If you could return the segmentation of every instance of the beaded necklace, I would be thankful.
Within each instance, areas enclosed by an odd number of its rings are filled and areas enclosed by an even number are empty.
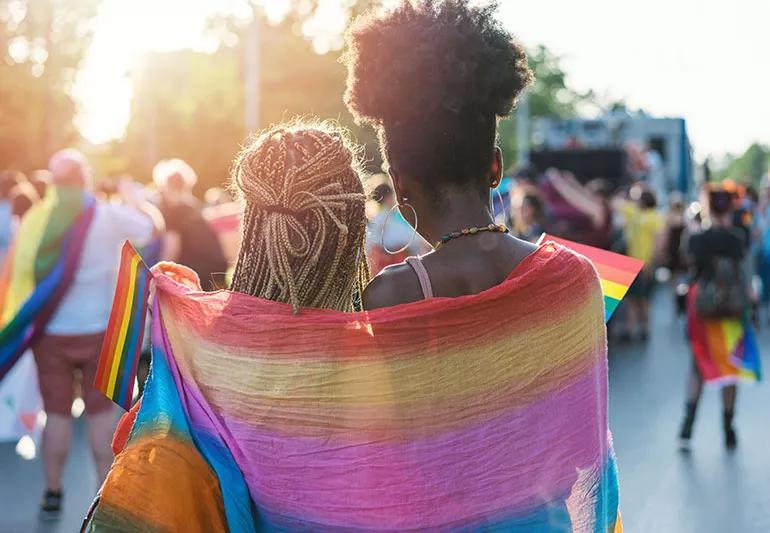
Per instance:
[[[434,249],[438,250],[445,244],[452,240],[468,235],[476,235],[482,232],[497,232],[506,234],[509,233],[509,229],[503,224],[495,224],[491,223],[486,226],[476,226],[448,233],[442,236],[441,239],[434,244]]]

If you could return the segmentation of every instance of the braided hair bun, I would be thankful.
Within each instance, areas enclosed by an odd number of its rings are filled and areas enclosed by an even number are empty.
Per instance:
[[[242,243],[232,282],[232,290],[291,304],[296,312],[302,307],[328,308],[346,311],[353,310],[355,295],[360,295],[368,278],[364,250],[366,229],[365,196],[360,174],[360,150],[349,140],[345,131],[331,122],[298,122],[272,127],[255,138],[235,159],[232,174],[232,187],[245,204]]]

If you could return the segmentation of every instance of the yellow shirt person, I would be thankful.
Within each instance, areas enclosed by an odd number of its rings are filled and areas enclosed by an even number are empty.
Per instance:
[[[627,202],[622,205],[621,211],[626,223],[626,242],[628,255],[645,262],[645,271],[653,268],[653,262],[655,258],[658,238],[665,225],[664,217],[654,208],[643,208],[635,203]]]

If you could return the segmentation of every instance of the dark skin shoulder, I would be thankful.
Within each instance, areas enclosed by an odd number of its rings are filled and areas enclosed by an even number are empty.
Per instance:
[[[479,293],[502,283],[521,261],[538,248],[534,245],[507,235],[496,233],[488,233],[475,236],[462,237],[448,243],[440,249],[423,257],[422,261],[428,273],[435,297],[455,297]],[[418,279],[414,271],[409,265],[402,264],[389,267],[373,279],[363,293],[363,305],[366,310],[370,310],[423,300],[423,296]]]

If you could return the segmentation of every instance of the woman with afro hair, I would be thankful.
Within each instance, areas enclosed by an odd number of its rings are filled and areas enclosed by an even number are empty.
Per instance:
[[[437,244],[435,252],[386,269],[370,283],[364,294],[364,307],[372,309],[420,300],[428,296],[453,297],[478,293],[502,283],[522,260],[536,251],[536,246],[508,235],[505,228],[496,225],[490,207],[491,191],[501,183],[503,169],[502,152],[496,145],[497,121],[511,112],[516,99],[533,79],[523,47],[495,19],[496,6],[470,7],[466,0],[424,1],[404,2],[385,15],[370,14],[355,21],[347,37],[348,48],[343,58],[348,68],[346,103],[358,122],[373,126],[379,137],[383,159],[387,163],[401,212],[428,242]]]
[[[372,126],[378,135],[384,161],[393,183],[399,210],[421,236],[435,245],[432,252],[386,268],[364,289],[364,309],[415,310],[414,337],[435,335],[437,369],[442,356],[460,348],[438,333],[437,320],[423,300],[435,299],[432,306],[467,313],[453,325],[463,338],[507,336],[509,341],[465,354],[479,364],[465,374],[469,388],[483,382],[484,360],[508,361],[520,369],[528,392],[508,397],[505,408],[537,405],[534,391],[544,394],[550,374],[537,371],[532,360],[551,363],[560,370],[550,375],[569,375],[576,368],[559,353],[586,354],[584,370],[593,373],[581,398],[564,409],[537,422],[522,418],[520,428],[493,440],[516,457],[527,439],[540,439],[540,457],[531,461],[521,458],[528,486],[539,494],[539,501],[526,504],[533,508],[544,504],[544,515],[511,518],[499,531],[621,531],[617,508],[617,481],[607,422],[607,379],[606,334],[599,278],[589,261],[550,241],[537,246],[514,237],[494,219],[490,196],[503,178],[502,152],[496,144],[498,120],[511,112],[518,96],[534,79],[524,51],[496,18],[496,4],[479,5],[468,0],[402,0],[393,10],[365,15],[351,26],[343,59],[349,69],[345,102],[358,122]],[[463,473],[452,487],[457,501],[470,501],[476,494],[463,481],[474,474],[465,457],[454,457],[445,469]],[[495,478],[502,500],[516,491],[516,473],[501,467]],[[583,457],[557,449],[573,438],[591,452]],[[580,509],[582,496],[597,504],[588,517]],[[574,437],[576,428],[589,424],[596,430],[586,437]],[[555,492],[548,488],[548,479],[558,479],[561,488]],[[588,456],[605,462],[603,468],[585,461]],[[481,312],[494,307],[497,322]],[[566,475],[558,474],[556,464],[563,460]],[[511,383],[499,385],[500,393],[510,389]],[[548,431],[558,436],[555,441],[544,437]],[[591,496],[578,495],[590,485]],[[588,343],[582,348],[575,344],[580,338]],[[490,437],[481,435],[471,447]],[[443,387],[437,378],[432,387]],[[393,352],[404,348],[388,346]]]

